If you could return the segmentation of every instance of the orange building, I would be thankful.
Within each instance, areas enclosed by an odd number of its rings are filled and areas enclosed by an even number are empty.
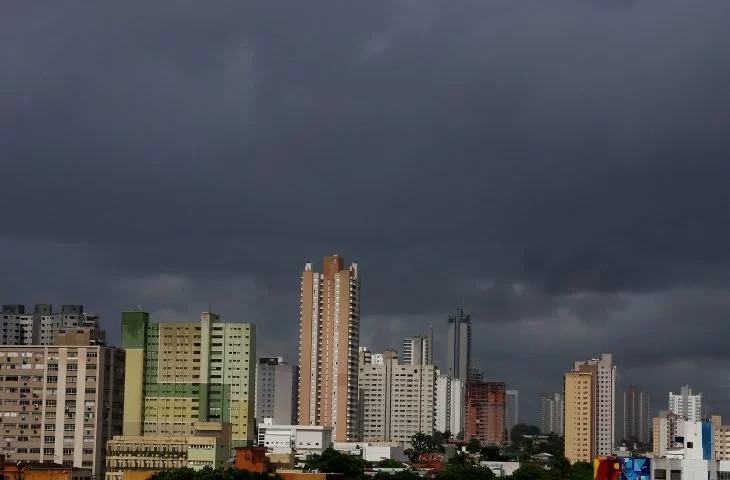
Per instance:
[[[266,456],[266,447],[243,447],[241,448],[236,448],[235,461],[235,467],[238,469],[243,469],[254,472],[264,472],[269,470],[270,464],[269,460]]]
[[[465,396],[465,414],[464,439],[476,438],[486,445],[498,445],[504,443],[504,424],[506,389],[505,383],[497,382],[472,382],[467,384]]]
[[[300,349],[299,354],[300,386],[298,412],[298,425],[332,426],[334,441],[341,442],[360,441],[357,404],[358,392],[358,373],[360,313],[360,279],[357,262],[346,268],[342,257],[335,255],[324,258],[323,273],[314,272],[311,262],[306,264],[301,280],[300,325]]]
[[[0,478],[7,480],[86,480],[92,478],[91,470],[51,463],[33,462],[6,463],[4,456],[0,456]]]

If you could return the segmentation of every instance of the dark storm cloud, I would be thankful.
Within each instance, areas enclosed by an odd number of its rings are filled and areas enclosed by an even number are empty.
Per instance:
[[[730,9],[724,1],[523,2],[217,2],[214,7],[196,2],[49,5],[5,4],[0,19],[0,136],[5,274],[0,283],[9,301],[83,302],[104,314],[114,332],[119,310],[141,304],[163,319],[192,318],[211,301],[228,319],[257,321],[261,326],[259,352],[275,354],[295,342],[298,276],[303,263],[335,251],[361,263],[364,279],[364,337],[374,347],[392,346],[373,332],[388,331],[390,339],[425,329],[430,319],[442,333],[445,315],[463,300],[476,319],[477,358],[492,378],[503,378],[530,395],[560,386],[560,373],[578,359],[612,350],[628,381],[644,384],[658,394],[675,387],[675,378],[706,366],[721,371],[727,307],[723,292],[728,286],[730,142],[727,133],[730,108]],[[728,401],[721,388],[703,378],[709,393]],[[286,339],[274,334],[271,324],[292,328]],[[688,322],[698,326],[696,333],[678,334]]]

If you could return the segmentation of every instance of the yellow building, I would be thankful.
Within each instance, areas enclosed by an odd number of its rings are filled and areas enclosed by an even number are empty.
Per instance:
[[[596,400],[595,396],[596,386],[597,369],[595,365],[579,365],[576,370],[564,374],[564,422],[565,456],[571,463],[582,461],[592,463],[595,454],[596,436],[595,428]]]
[[[243,323],[221,323],[217,314],[204,312],[199,323],[151,323],[147,312],[131,311],[122,314],[122,345],[127,350],[126,367],[130,373],[126,376],[124,403],[124,435],[129,437],[150,436],[172,437],[193,435],[198,422],[230,423],[232,435],[231,447],[252,445],[254,438],[255,366],[255,325]]]
[[[172,436],[158,435],[130,436],[117,436],[107,442],[106,469],[106,480],[146,479],[157,471],[178,468],[191,468],[197,470],[209,467],[215,469],[229,465],[231,460],[231,424],[212,422],[199,422],[194,424],[193,434]]]

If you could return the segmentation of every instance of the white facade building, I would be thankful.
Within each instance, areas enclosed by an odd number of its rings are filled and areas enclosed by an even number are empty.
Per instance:
[[[95,338],[103,345],[104,335],[99,326],[99,316],[85,313],[83,305],[62,305],[60,312],[53,313],[51,304],[36,304],[32,313],[27,313],[24,305],[12,304],[14,305],[3,305],[0,315],[0,345],[53,345],[60,329],[79,327],[88,328],[95,331]]]
[[[686,420],[697,422],[703,420],[702,407],[702,393],[694,394],[689,386],[683,386],[679,394],[669,393],[668,407],[671,412]]]
[[[540,433],[547,434],[553,433],[559,436],[563,436],[563,429],[564,405],[562,393],[555,393],[550,395],[543,393],[540,400]]]
[[[420,432],[429,435],[433,433],[434,421],[435,366],[431,365],[400,365],[395,351],[387,351],[382,354],[382,363],[375,363],[379,357],[374,354],[372,364],[360,364],[358,377],[360,394],[358,410],[362,427],[361,437],[364,442],[407,442],[415,434]]]
[[[273,453],[281,453],[288,454],[296,452],[298,454],[321,454],[328,448],[333,447],[333,428],[326,426],[298,425],[274,425],[270,419],[265,419],[264,423],[259,424],[258,431],[258,445],[265,447]]]
[[[388,459],[391,459],[404,462],[409,459],[404,452],[405,448],[403,444],[388,442],[336,442],[333,447],[337,451],[351,455],[362,456],[363,460],[373,463]]]
[[[433,364],[433,351],[432,353],[433,338],[432,327],[429,326],[428,334],[424,336],[416,336],[408,337],[404,340],[403,345],[401,359],[401,364],[420,365],[429,365]]]
[[[449,431],[455,436],[463,432],[464,426],[464,384],[458,379],[450,377],[447,375],[438,374],[436,381],[435,422],[435,429],[441,432]]]
[[[596,400],[595,439],[596,443],[595,450],[596,455],[601,456],[612,455],[615,444],[615,420],[614,416],[615,406],[616,380],[616,368],[612,361],[612,355],[608,353],[604,353],[601,357],[582,362],[575,362],[575,370],[577,371],[581,365],[595,365],[597,368],[596,391]]]

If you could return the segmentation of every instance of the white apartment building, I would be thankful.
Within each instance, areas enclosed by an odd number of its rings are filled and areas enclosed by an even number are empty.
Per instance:
[[[562,393],[555,393],[550,395],[543,393],[540,400],[540,427],[541,433],[546,434],[554,433],[559,436],[563,436],[564,426],[563,418],[564,414],[564,405]]]
[[[0,314],[0,345],[53,345],[56,341],[56,337],[60,329],[77,327],[90,329],[96,332],[94,337],[98,344],[104,344],[104,333],[99,326],[99,316],[85,313],[83,305],[62,305],[60,312],[54,313],[51,304],[36,304],[32,313],[27,313],[24,305],[14,304],[2,306]]]
[[[658,458],[667,456],[667,451],[675,447],[675,441],[676,437],[681,435],[680,433],[683,429],[684,420],[672,412],[664,411],[660,411],[657,417],[654,417],[652,421],[652,449],[654,457]]]
[[[702,409],[702,393],[694,394],[691,388],[687,385],[682,387],[680,393],[678,394],[669,393],[669,397],[668,404],[669,410],[684,419],[690,421],[700,422],[703,418]]]
[[[433,339],[432,326],[429,326],[428,334],[424,336],[412,336],[404,339],[401,358],[401,364],[420,365],[428,365],[433,364],[432,351]]]
[[[603,353],[601,357],[582,362],[575,362],[575,370],[577,371],[581,365],[595,365],[597,369],[596,388],[595,448],[595,454],[599,456],[612,455],[615,444],[615,421],[614,414],[616,382],[616,368],[612,361],[612,355],[608,353]]]
[[[260,357],[256,366],[256,379],[255,392],[256,396],[255,411],[255,417],[259,423],[265,418],[272,418],[274,424],[297,424],[298,383],[298,366],[285,363],[282,357]]]
[[[420,432],[429,435],[434,431],[435,366],[431,365],[400,365],[395,352],[384,352],[382,356],[382,363],[360,364],[359,379],[359,410],[362,432],[362,441],[367,442],[407,442],[415,434]],[[374,363],[377,355],[372,355]]]
[[[260,423],[258,427],[258,445],[265,447],[273,454],[290,454],[294,452],[298,455],[307,454],[321,454],[327,449],[333,446],[333,428],[328,426],[302,425],[276,425],[269,419],[265,419],[264,423]]]
[[[450,377],[448,375],[438,374],[436,380],[435,421],[435,429],[441,432],[449,431],[455,436],[462,432],[464,428],[464,385],[459,379]]]
[[[90,469],[95,476],[104,474],[106,441],[122,433],[124,386],[124,351],[111,347],[79,343],[54,346],[0,346],[0,428],[1,436],[0,453],[10,462],[49,462]],[[73,338],[89,340],[89,330],[66,332],[62,329],[58,336],[72,342]]]

